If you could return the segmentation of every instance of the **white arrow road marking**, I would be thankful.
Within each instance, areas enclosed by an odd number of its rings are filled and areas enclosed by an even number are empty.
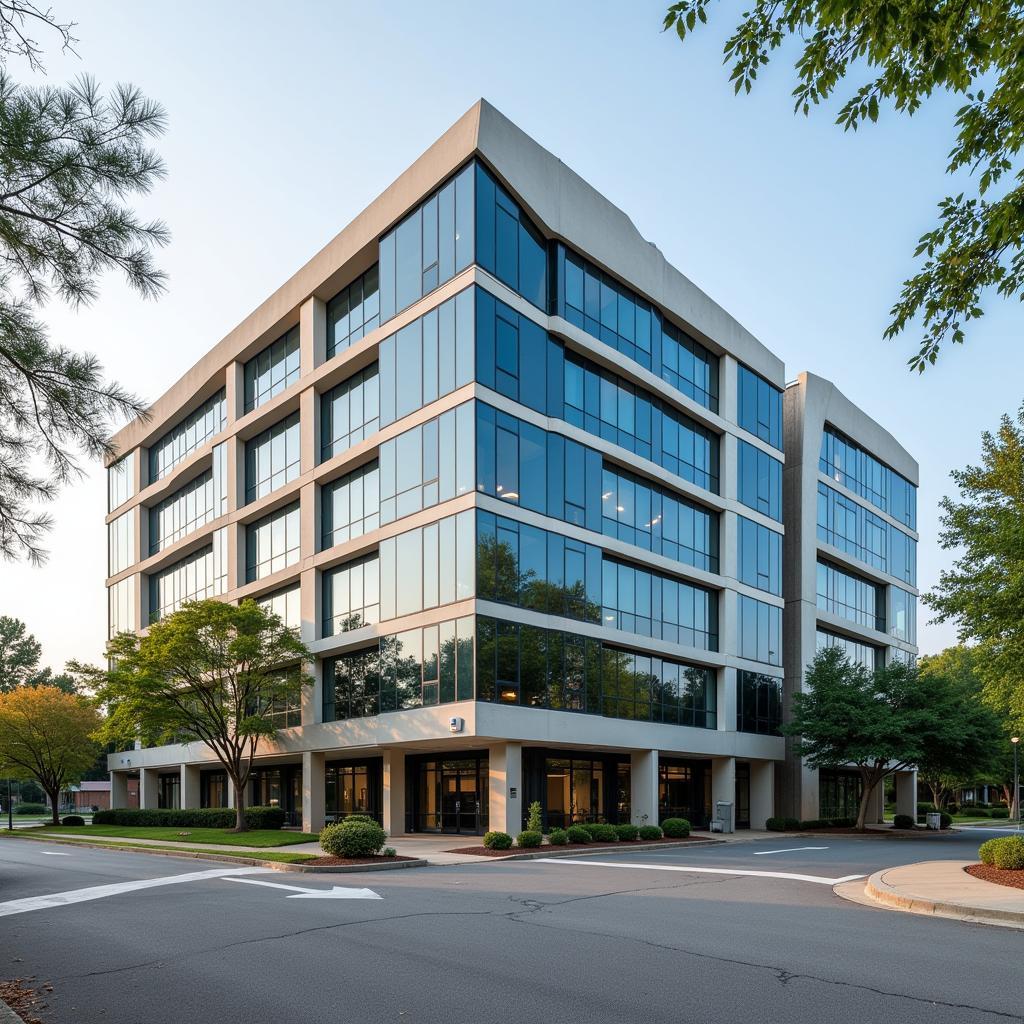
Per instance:
[[[27,898],[0,903],[0,917],[84,902],[144,889],[208,879],[255,873],[265,873],[268,869],[251,867],[214,869],[170,876],[124,882],[91,887],[59,893]]]
[[[764,871],[748,869],[712,868],[671,865],[661,865],[634,863],[607,862],[561,858],[538,858],[534,863],[547,863],[561,865],[598,866],[631,870],[650,870],[760,877],[803,881],[831,886],[865,877],[861,874],[851,875],[835,878],[793,873]]]
[[[782,850],[773,850],[755,851],[753,855],[770,855],[782,853],[806,851],[807,850],[827,850],[829,847],[821,846],[805,846],[807,847],[780,849]]]
[[[313,889],[246,878],[233,877],[228,880],[285,890],[293,890],[296,894],[287,898],[295,898],[358,899],[383,899],[380,895],[368,888],[350,888],[338,886],[334,886],[330,889]]]

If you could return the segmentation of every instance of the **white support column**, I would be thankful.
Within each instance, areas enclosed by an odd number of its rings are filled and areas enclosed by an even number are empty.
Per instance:
[[[129,807],[128,792],[128,777],[126,773],[122,772],[110,771],[111,789],[111,794],[110,807],[113,809]]]
[[[229,776],[226,776],[227,807],[233,809],[235,808],[235,795],[234,786]]]
[[[506,832],[516,837],[523,829],[522,772],[522,749],[520,743],[510,742],[489,746],[489,830]]]
[[[884,792],[885,788],[884,781],[878,784],[871,795],[869,802],[865,820],[865,824],[875,824],[883,822],[884,812]]]
[[[733,805],[733,827],[735,827],[735,758],[731,757],[712,758],[712,805],[710,809],[712,818],[715,818],[715,804],[720,801],[727,801]]]
[[[325,753],[305,751],[302,756],[302,832],[317,834],[323,829],[325,821]]]
[[[158,805],[158,773],[156,769],[139,768],[139,805],[141,809],[156,809]]]
[[[659,825],[659,751],[651,750],[631,751],[630,781],[631,822],[636,825]]]
[[[405,754],[403,750],[391,748],[383,751],[383,783],[382,788],[383,798],[383,826],[389,837],[401,836],[407,832],[406,822],[405,799],[406,788],[405,777]]]
[[[200,791],[200,770],[198,765],[181,764],[180,769],[180,779],[179,800],[181,809],[199,808],[201,804]]]
[[[774,806],[775,764],[771,761],[750,761],[750,827],[754,830],[765,830],[767,819],[775,815]]]
[[[916,819],[917,791],[917,770],[912,770],[895,772],[896,798],[896,814],[904,814]]]

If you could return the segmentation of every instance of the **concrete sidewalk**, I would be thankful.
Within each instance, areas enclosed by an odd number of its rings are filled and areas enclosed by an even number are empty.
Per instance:
[[[843,883],[834,887],[834,891],[843,898],[865,905],[977,923],[986,923],[1024,929],[1024,890],[992,883],[967,874],[964,868],[977,861],[928,861],[889,868],[872,874],[866,882],[858,881]]]

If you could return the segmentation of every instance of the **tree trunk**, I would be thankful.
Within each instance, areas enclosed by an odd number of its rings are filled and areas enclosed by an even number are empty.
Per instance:
[[[232,779],[235,797],[236,821],[234,832],[244,832],[248,830],[245,818],[244,787],[236,779]]]
[[[941,784],[937,785],[929,782],[929,788],[931,791],[933,799],[933,804],[938,811],[943,807],[944,788]]]
[[[52,824],[56,826],[60,826],[59,803],[59,797],[60,793],[59,789],[54,791],[44,787],[47,795],[51,799],[52,819]]]
[[[882,779],[876,778],[871,783],[866,776],[862,773],[862,794],[858,811],[856,827],[857,831],[862,832],[866,831],[866,817],[872,796]]]

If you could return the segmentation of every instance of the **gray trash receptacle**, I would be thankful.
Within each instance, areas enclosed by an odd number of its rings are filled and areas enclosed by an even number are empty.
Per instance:
[[[941,830],[941,812],[926,812],[926,827],[930,830]]]
[[[733,806],[732,802],[721,801],[717,801],[715,805],[715,820],[720,823],[720,828],[714,829],[723,833],[734,833]]]

